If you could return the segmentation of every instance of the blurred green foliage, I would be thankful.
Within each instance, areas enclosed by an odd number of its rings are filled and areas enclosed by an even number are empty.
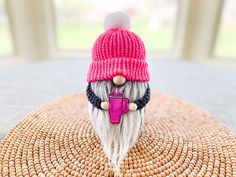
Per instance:
[[[58,47],[61,49],[66,49],[75,50],[82,49],[87,50],[91,49],[94,42],[98,36],[100,34],[104,31],[103,29],[102,22],[99,24],[92,25],[84,24],[85,25],[81,24],[82,25],[76,24],[64,24],[58,25],[57,33],[58,39]],[[171,29],[169,28],[162,28],[158,29],[158,32],[151,32],[147,29],[146,25],[140,23],[138,24],[133,24],[132,27],[132,31],[139,35],[142,39],[144,42],[147,49],[150,50],[168,51],[172,47],[173,33]]]
[[[103,26],[103,20],[99,17],[105,15],[98,12],[104,13],[104,7],[99,5],[99,2],[95,1],[75,0],[53,0],[55,6],[56,28],[57,46],[59,50],[91,50],[94,42],[98,36],[100,34],[104,31]],[[152,6],[158,2],[155,0],[150,0],[149,3],[142,1],[137,1],[135,7],[131,8],[131,12],[137,17],[132,20],[131,30],[140,36],[143,40],[147,49],[153,51],[166,52],[171,51],[174,43],[175,31],[174,21],[169,22],[164,20],[164,25],[158,24],[158,28],[151,30],[149,25],[151,14],[154,18],[159,15],[160,11],[158,11],[158,15],[155,13],[157,10]],[[236,26],[228,25],[223,23],[220,28],[217,38],[215,42],[215,47],[213,53],[214,56],[222,58],[236,58]],[[11,37],[3,7],[3,1],[1,0],[0,1],[0,55],[12,54],[13,50]],[[168,14],[172,10],[168,9],[170,3],[175,4],[177,0],[170,0],[168,1],[159,1],[165,4],[159,5],[159,10],[164,7],[165,8],[164,12]],[[148,9],[143,8],[143,4],[147,5]],[[109,3],[112,7],[115,1],[113,1]],[[160,20],[154,19],[155,23]],[[122,6],[126,4],[117,3]],[[172,7],[177,9],[177,5]],[[141,11],[143,15],[139,16]],[[130,8],[126,10],[130,12]],[[100,16],[94,15],[95,14],[99,14]],[[167,15],[167,20],[170,18]]]
[[[12,53],[13,52],[12,47],[12,43],[9,30],[7,27],[7,25],[5,24],[0,23],[0,55],[8,55]]]
[[[227,58],[236,59],[236,26],[230,25],[226,26],[226,25],[220,28],[218,37],[216,43],[214,56],[222,58]]]

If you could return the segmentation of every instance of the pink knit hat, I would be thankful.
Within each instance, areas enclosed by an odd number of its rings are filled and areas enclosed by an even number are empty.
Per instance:
[[[146,56],[145,46],[142,40],[135,34],[129,30],[130,25],[130,21],[129,17],[125,14],[120,12],[117,12],[110,14],[106,17],[104,25],[106,31],[98,37],[94,44],[92,54],[92,62],[90,66],[89,71],[87,75],[87,82],[93,82],[103,80],[111,80],[114,76],[119,75],[125,76],[126,80],[147,82],[149,79],[148,66],[145,60]]]

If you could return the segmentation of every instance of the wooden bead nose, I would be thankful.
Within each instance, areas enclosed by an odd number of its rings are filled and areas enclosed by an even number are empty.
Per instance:
[[[124,84],[126,82],[126,78],[124,76],[118,75],[114,77],[113,76],[113,81],[115,85],[119,86]]]

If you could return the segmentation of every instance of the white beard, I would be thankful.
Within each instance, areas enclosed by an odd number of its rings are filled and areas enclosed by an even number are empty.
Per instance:
[[[136,143],[144,124],[144,108],[140,110],[132,112],[130,111],[126,114],[123,115],[120,124],[111,124],[109,116],[108,111],[98,109],[89,102],[89,113],[92,120],[92,124],[95,131],[101,140],[105,154],[113,167],[116,175],[120,176],[120,168],[123,161],[130,148],[132,148]],[[139,82],[134,82],[128,81],[118,89],[127,96],[131,102],[144,96],[145,92],[147,88],[147,83]],[[113,81],[99,81],[91,83],[91,87],[94,93],[104,101],[108,101],[108,96],[114,87]]]

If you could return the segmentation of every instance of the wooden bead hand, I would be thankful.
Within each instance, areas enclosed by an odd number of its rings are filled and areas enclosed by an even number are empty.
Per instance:
[[[130,103],[129,106],[129,110],[132,111],[136,111],[137,109],[137,104],[133,103]]]
[[[137,104],[134,103],[130,103],[129,106],[129,110],[132,111],[136,111],[137,109]],[[109,103],[107,102],[102,102],[101,104],[101,108],[104,110],[108,110],[109,108]]]
[[[109,108],[109,103],[107,102],[101,102],[101,108],[104,110],[108,110]]]

